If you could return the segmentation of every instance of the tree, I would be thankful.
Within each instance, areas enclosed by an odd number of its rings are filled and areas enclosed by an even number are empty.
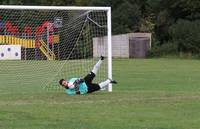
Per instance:
[[[138,3],[139,3],[139,0],[94,0],[89,4],[96,6],[111,6],[112,8],[112,24],[113,34],[129,33],[132,32],[139,31],[139,27],[141,15],[141,8]]]
[[[196,54],[199,54],[200,52],[200,20],[191,21],[185,20],[179,19],[176,24],[172,25],[169,30],[169,33],[172,38],[172,41],[178,45],[179,51],[184,52]]]
[[[158,38],[161,42],[162,43],[167,42],[171,38],[169,35],[168,31],[170,26],[176,23],[177,20],[182,19],[195,20],[200,18],[200,12],[199,14],[200,6],[200,1],[198,0],[148,0],[148,4],[152,9],[153,13],[156,15],[156,19],[155,24],[156,24],[155,28],[155,32]]]

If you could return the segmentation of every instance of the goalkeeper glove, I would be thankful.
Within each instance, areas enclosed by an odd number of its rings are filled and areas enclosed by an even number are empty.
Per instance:
[[[79,89],[79,84],[83,83],[84,81],[84,80],[80,78],[76,80],[75,81],[73,84],[75,87],[75,89]]]
[[[75,80],[74,84],[79,84],[84,82],[84,79],[78,78],[80,79]]]

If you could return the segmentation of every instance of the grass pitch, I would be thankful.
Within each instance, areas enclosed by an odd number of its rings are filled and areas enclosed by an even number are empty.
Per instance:
[[[19,84],[5,87],[7,81],[11,81],[15,73],[11,74],[9,73],[5,75],[0,74],[0,129],[199,129],[200,127],[200,60],[164,59],[156,59],[134,60],[124,59],[120,60],[116,59],[113,62],[113,78],[119,82],[113,89],[113,93],[103,92],[103,91],[81,96],[67,96],[64,92],[58,91],[48,91],[41,88],[37,82],[26,87]],[[1,70],[6,69],[1,67]],[[41,78],[36,78],[36,80]]]

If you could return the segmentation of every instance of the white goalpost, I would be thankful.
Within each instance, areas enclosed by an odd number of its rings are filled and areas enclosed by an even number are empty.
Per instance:
[[[111,7],[87,7],[65,6],[20,6],[0,5],[0,73],[2,85],[13,87],[18,84],[23,88],[28,86],[35,87],[42,87],[55,90],[59,89],[58,84],[59,79],[63,78],[67,79],[71,77],[84,77],[92,68],[100,56],[105,56],[105,60],[102,65],[94,81],[98,83],[108,78],[112,79],[112,43],[111,34],[112,36],[111,27]],[[108,91],[112,92],[112,86],[111,83],[108,87]],[[12,81],[4,81],[8,79]],[[106,43],[106,46],[102,45]]]

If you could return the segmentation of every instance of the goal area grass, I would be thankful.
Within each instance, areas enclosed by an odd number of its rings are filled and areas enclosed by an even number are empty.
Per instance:
[[[141,59],[137,60],[133,59],[113,59],[113,79],[117,80],[118,84],[113,86],[113,92],[101,91],[86,95],[67,96],[62,90],[46,90],[40,85],[41,79],[45,79],[50,73],[45,70],[46,67],[50,67],[50,65],[57,65],[56,63],[46,65],[42,62],[38,63],[43,67],[36,69],[35,65],[33,71],[27,70],[23,70],[24,74],[30,73],[31,75],[24,79],[31,80],[32,84],[24,86],[16,81],[12,80],[17,76],[21,76],[15,71],[8,70],[10,72],[4,75],[1,74],[0,81],[0,128],[5,129],[87,129],[199,129],[200,127],[200,73],[200,60],[169,59]],[[0,62],[0,69],[6,71],[7,66],[4,68],[6,62]],[[39,76],[34,76],[37,69],[45,74]],[[17,83],[14,85],[5,85],[9,82]],[[58,69],[52,69],[51,73],[54,72]],[[63,65],[59,61],[58,65]],[[15,66],[13,62],[13,70]]]

